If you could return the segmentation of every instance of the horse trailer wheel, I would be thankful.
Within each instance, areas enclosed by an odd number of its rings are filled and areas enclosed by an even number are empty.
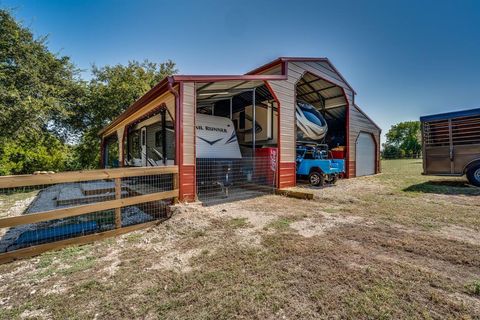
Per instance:
[[[467,177],[467,178],[470,183],[471,184],[475,186],[480,187],[480,164],[470,167],[466,173]]]

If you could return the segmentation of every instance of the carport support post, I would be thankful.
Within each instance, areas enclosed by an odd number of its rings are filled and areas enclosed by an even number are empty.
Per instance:
[[[252,130],[252,137],[253,155],[252,153],[253,159],[253,171],[252,169],[253,174],[253,178],[255,178],[255,174],[256,160],[255,156],[256,140],[256,88],[253,88],[252,93],[252,113],[253,117]]]
[[[121,199],[122,186],[121,185],[121,178],[116,178],[114,179],[115,187],[115,199],[117,200]],[[115,228],[117,228],[117,229],[122,227],[121,214],[121,209],[122,208],[118,207],[114,209],[115,213]]]
[[[253,153],[253,157],[255,157],[256,139],[256,96],[256,88],[253,88],[252,93],[252,112],[253,116],[252,131],[252,139]]]
[[[116,135],[117,133],[118,147],[118,163],[119,167],[123,167],[124,165],[123,160],[124,162],[124,142],[125,128],[121,128],[117,130]]]

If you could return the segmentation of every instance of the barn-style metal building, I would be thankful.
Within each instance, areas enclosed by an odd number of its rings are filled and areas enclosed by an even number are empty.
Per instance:
[[[346,160],[346,178],[378,173],[380,169],[380,128],[355,103],[355,91],[327,58],[281,57],[244,75],[175,75],[164,79],[138,100],[100,132],[102,141],[101,158],[103,167],[128,166],[152,166],[176,164],[179,168],[179,181],[180,199],[186,201],[196,201],[198,193],[198,163],[196,153],[196,114],[201,113],[230,118],[241,141],[243,156],[254,156],[257,148],[271,147],[276,149],[275,186],[279,189],[296,186],[296,100],[304,101],[316,107],[327,120],[329,131],[326,142],[330,148],[340,150],[340,156]],[[256,122],[262,122],[266,130],[256,136]],[[249,125],[247,119],[253,114],[253,121]]]

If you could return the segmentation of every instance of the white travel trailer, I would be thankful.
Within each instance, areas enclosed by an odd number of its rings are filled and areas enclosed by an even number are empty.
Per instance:
[[[126,165],[131,166],[151,166],[174,165],[175,150],[173,120],[166,110],[162,110],[160,113],[153,116],[130,127],[128,132]]]
[[[202,159],[210,158],[211,159],[238,159],[242,158],[235,129],[232,121],[228,118],[197,113],[196,118],[196,157]]]

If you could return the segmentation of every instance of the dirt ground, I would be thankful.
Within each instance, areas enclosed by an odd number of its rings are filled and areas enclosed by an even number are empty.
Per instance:
[[[419,160],[391,160],[382,162],[383,174],[341,181],[334,187],[308,190],[314,193],[314,201],[300,200],[271,195],[209,207],[189,204],[178,206],[172,218],[156,227],[80,247],[75,247],[0,266],[0,319],[94,318],[99,319],[139,318],[146,319],[299,319],[345,318],[352,319],[388,319],[411,318],[438,319],[480,319],[480,189],[469,186],[460,178],[425,177],[420,175],[421,164]]]

